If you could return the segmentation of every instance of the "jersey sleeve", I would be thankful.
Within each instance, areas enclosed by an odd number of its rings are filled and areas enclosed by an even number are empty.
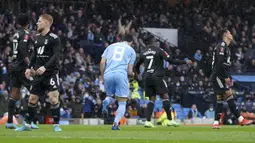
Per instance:
[[[172,58],[171,57],[167,52],[162,49],[157,50],[159,51],[159,55],[165,60],[172,64],[180,65],[181,64],[185,64],[187,63],[183,60],[176,60]]]
[[[21,33],[20,36],[19,42],[18,51],[20,54],[22,58],[23,59],[27,57],[28,57],[27,49],[28,47],[29,34],[25,33]]]
[[[130,59],[129,64],[134,65],[136,58],[136,53],[133,49],[132,47],[131,50],[131,55]]]
[[[34,49],[31,55],[30,60],[29,68],[34,67],[36,60],[36,49]]]
[[[36,60],[37,49],[36,48],[34,45],[35,45],[34,41],[33,44],[32,44],[34,48],[33,49],[30,57],[30,61],[29,68],[31,68],[35,66]],[[37,35],[35,38],[35,41],[37,41]]]
[[[60,38],[57,38],[55,39],[54,40],[53,55],[50,59],[44,66],[46,69],[50,67],[52,67],[56,65],[56,63],[57,65],[60,59],[61,49],[61,42]]]

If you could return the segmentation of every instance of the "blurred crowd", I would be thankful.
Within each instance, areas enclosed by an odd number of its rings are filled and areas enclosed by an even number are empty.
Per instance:
[[[43,13],[47,13],[52,15],[54,19],[52,30],[60,37],[62,42],[61,73],[60,97],[62,105],[61,112],[61,116],[65,118],[76,118],[83,117],[87,118],[98,117],[113,117],[117,104],[110,105],[107,112],[102,112],[103,107],[102,102],[105,96],[104,87],[99,77],[100,76],[98,64],[102,53],[109,44],[120,41],[123,35],[128,34],[132,34],[134,38],[134,43],[132,46],[139,55],[141,50],[146,47],[145,37],[149,34],[141,28],[145,27],[166,28],[174,28],[178,29],[178,47],[173,47],[171,43],[159,38],[160,47],[164,49],[176,59],[181,59],[188,58],[194,61],[192,66],[183,65],[179,66],[166,63],[166,80],[168,84],[172,102],[191,107],[192,103],[187,99],[187,95],[200,101],[206,103],[206,107],[199,109],[201,113],[205,113],[209,104],[214,102],[214,93],[209,78],[213,49],[216,44],[219,40],[217,37],[219,29],[226,27],[230,30],[234,37],[234,41],[230,46],[232,53],[232,72],[241,73],[255,71],[255,6],[253,1],[247,0],[185,0],[170,6],[167,1],[139,0],[135,1],[131,0],[114,1],[102,0],[89,0],[83,3],[62,5],[55,3],[38,2],[28,3],[27,13],[31,20],[30,24],[31,36],[33,40],[36,33],[36,23],[39,15]],[[12,36],[16,29],[16,17],[11,10],[2,7],[0,10],[0,51],[1,55],[0,62],[1,66],[0,105],[0,116],[7,111],[7,105],[10,92],[10,88],[8,74],[8,66],[12,49]],[[146,114],[146,103],[148,102],[143,93],[142,80],[131,79],[130,82],[130,93],[131,97],[128,103],[126,117],[144,117]],[[42,117],[48,114],[48,101],[47,96],[42,96],[38,105],[38,113]],[[26,110],[26,105],[29,92],[25,89],[21,92],[25,98],[21,100],[17,110],[23,112]],[[240,103],[247,99],[245,95],[250,95],[249,98],[252,102],[255,98],[255,94],[247,90],[242,96]],[[159,104],[155,107],[155,111],[160,110],[160,100],[158,100]],[[140,67],[141,73],[143,73],[143,67]]]

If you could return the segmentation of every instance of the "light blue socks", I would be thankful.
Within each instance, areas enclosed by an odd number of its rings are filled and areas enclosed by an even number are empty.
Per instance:
[[[116,116],[114,121],[116,124],[117,126],[119,123],[119,122],[124,115],[126,110],[126,102],[120,102],[117,104],[119,104],[118,108],[116,112]]]

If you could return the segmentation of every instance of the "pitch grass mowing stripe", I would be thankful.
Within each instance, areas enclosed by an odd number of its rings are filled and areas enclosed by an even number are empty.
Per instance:
[[[0,126],[0,142],[9,143],[13,142],[18,143],[45,143],[47,142],[62,143],[69,142],[67,143],[76,142],[74,143],[85,141],[91,143],[96,143],[100,142],[105,143],[129,143],[158,142],[163,143],[167,142],[182,143],[182,142],[189,143],[206,143],[210,142],[215,143],[225,143],[229,142],[242,143],[246,143],[255,142],[255,128],[251,126],[250,127],[230,126],[225,126],[220,130],[212,130],[209,125],[208,127],[202,126],[184,126],[177,128],[160,127],[148,129],[141,126],[127,126],[123,127],[121,131],[111,131],[109,126],[87,126],[79,125],[81,126],[74,125],[66,126],[62,126],[63,132],[57,133],[53,132],[52,126],[46,125],[41,125],[39,130],[28,131],[24,132],[15,132],[12,130],[6,130],[4,126]]]

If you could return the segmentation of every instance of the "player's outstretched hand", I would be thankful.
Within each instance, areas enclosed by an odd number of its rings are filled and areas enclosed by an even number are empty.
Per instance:
[[[31,75],[31,69],[26,69],[25,74],[26,78],[29,79],[30,79]]]
[[[43,66],[41,66],[41,67],[37,69],[36,74],[41,75],[46,71],[45,67]]]
[[[193,62],[190,60],[186,60],[186,64],[191,65]]]

